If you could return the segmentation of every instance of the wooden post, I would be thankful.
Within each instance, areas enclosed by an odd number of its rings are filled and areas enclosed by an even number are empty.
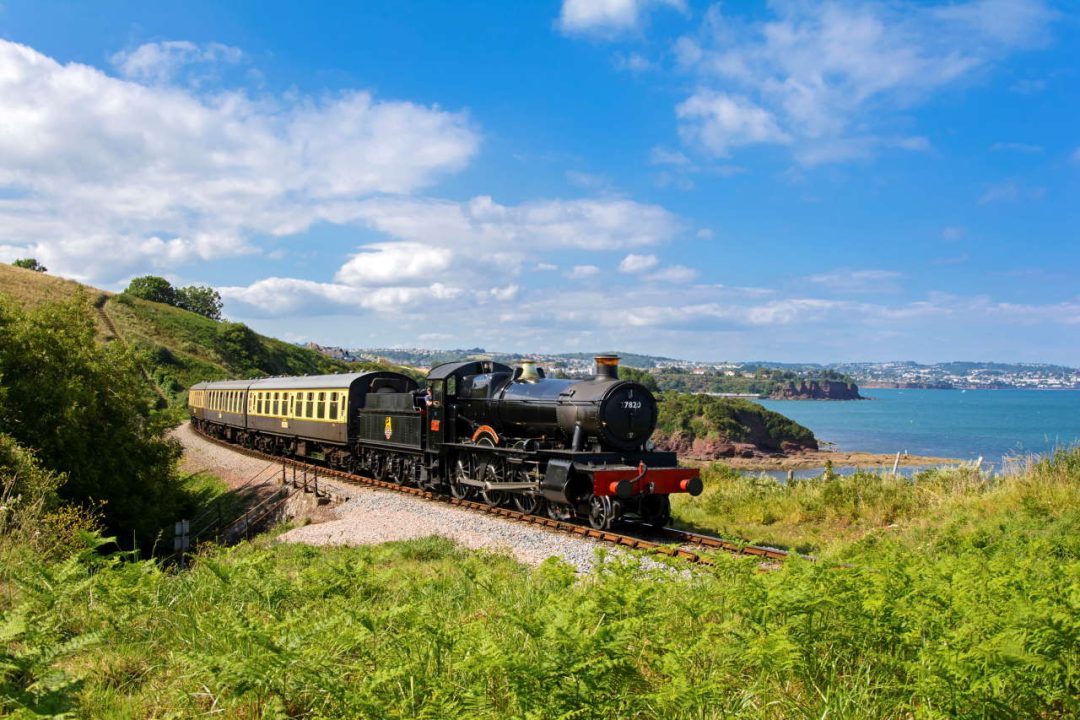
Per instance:
[[[897,474],[901,453],[898,451],[895,458],[894,463],[892,470],[892,475],[894,476]]]

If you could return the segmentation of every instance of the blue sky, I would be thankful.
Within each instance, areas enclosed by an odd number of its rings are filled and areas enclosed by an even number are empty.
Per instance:
[[[0,261],[34,255],[53,272],[116,291],[146,272],[221,289],[227,316],[279,337],[349,346],[483,347],[519,351],[626,350],[697,359],[816,361],[986,359],[1080,364],[1080,19],[1072,4],[1046,1],[694,3],[689,0],[566,0],[562,3],[368,2],[351,5],[266,3],[61,3],[42,1],[0,4]]]

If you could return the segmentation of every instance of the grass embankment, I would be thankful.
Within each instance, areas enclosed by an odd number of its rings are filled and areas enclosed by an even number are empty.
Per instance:
[[[974,520],[1006,514],[1009,508],[1051,514],[1080,509],[1080,450],[1060,455],[1054,462],[1032,462],[1025,471],[1009,476],[988,476],[970,467],[939,468],[919,472],[912,477],[894,476],[888,472],[860,471],[842,476],[828,471],[816,478],[781,482],[764,475],[746,475],[716,463],[702,468],[705,490],[700,497],[674,496],[674,515],[681,524],[708,532],[747,539],[751,542],[827,554],[851,552],[861,541],[888,536],[914,542],[941,530],[959,517]]]
[[[217,712],[226,717],[533,718],[1074,717],[1080,705],[1080,451],[1032,466],[1024,475],[991,481],[964,474],[930,476],[911,492],[859,476],[772,490],[726,488],[713,478],[705,499],[724,497],[723,510],[736,518],[753,518],[767,506],[790,532],[831,533],[832,551],[852,564],[846,569],[792,559],[777,571],[761,573],[753,561],[727,557],[687,575],[615,561],[581,579],[556,561],[531,571],[504,557],[464,551],[437,539],[354,549],[277,546],[267,538],[229,550],[209,550],[185,573],[155,563],[77,556],[59,563],[30,558],[4,563],[0,572],[0,711],[73,711],[91,717],[191,716]],[[859,525],[865,530],[856,541],[835,529]]]

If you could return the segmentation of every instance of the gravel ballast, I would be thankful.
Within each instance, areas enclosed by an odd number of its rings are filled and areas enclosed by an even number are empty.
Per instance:
[[[581,572],[588,572],[595,561],[598,548],[617,554],[622,551],[607,544],[508,520],[483,515],[479,513],[386,490],[354,485],[320,477],[318,486],[345,500],[328,514],[331,519],[297,528],[279,536],[282,541],[321,545],[359,545],[420,538],[436,535],[448,538],[469,548],[510,553],[521,562],[535,565],[552,556],[560,557]],[[270,473],[271,463],[246,456],[202,439],[185,423],[173,433],[185,447],[182,471],[189,473],[204,470],[220,477],[232,487],[237,487],[260,473]]]

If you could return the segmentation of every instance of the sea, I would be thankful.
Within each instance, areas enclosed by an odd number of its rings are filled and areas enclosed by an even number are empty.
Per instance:
[[[1080,391],[1057,390],[956,390],[901,389],[859,389],[866,401],[847,401],[758,400],[761,405],[787,416],[812,430],[818,439],[833,444],[837,450],[882,453],[905,452],[914,455],[953,458],[970,461],[982,458],[986,467],[999,469],[1028,456],[1045,454],[1080,443]]]

